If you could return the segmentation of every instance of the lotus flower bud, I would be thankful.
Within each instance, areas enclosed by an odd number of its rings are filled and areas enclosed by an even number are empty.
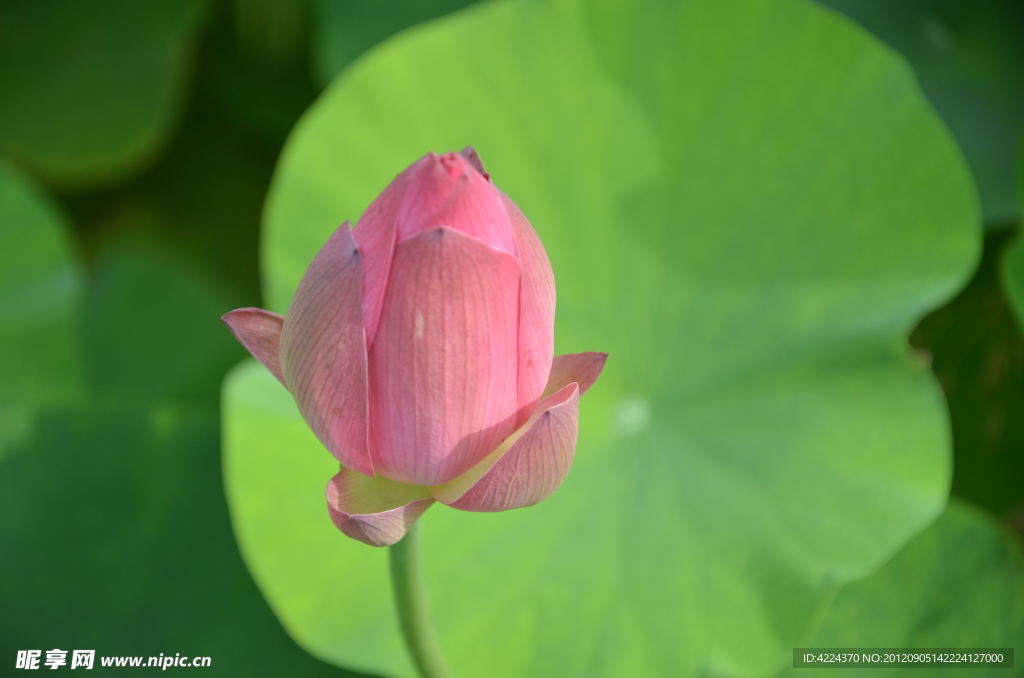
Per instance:
[[[349,536],[379,547],[396,542],[435,500],[465,511],[500,511],[532,505],[546,498],[561,484],[571,464],[577,437],[579,396],[593,384],[604,365],[605,353],[587,353],[553,357],[555,290],[551,266],[536,232],[514,203],[493,185],[471,146],[461,152],[424,156],[398,175],[362,215],[353,231],[347,222],[337,229],[314,259],[298,287],[286,318],[260,309],[239,309],[223,317],[234,334],[291,392],[307,424],[343,467],[327,486],[328,509],[336,525]]]

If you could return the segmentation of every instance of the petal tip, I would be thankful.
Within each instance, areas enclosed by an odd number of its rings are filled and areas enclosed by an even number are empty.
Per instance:
[[[547,397],[557,392],[573,381],[578,384],[580,395],[586,393],[593,385],[602,373],[608,358],[608,354],[601,352],[585,352],[581,353],[557,355],[552,362],[549,378],[541,398]]]
[[[280,341],[284,320],[282,316],[260,308],[249,307],[233,310],[220,317],[238,341],[287,388],[280,361]]]
[[[465,158],[472,167],[487,180],[490,181],[490,175],[486,170],[474,146],[468,145],[457,153]]]

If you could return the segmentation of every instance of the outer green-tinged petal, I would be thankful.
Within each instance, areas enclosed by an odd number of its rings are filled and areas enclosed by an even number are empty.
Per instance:
[[[461,477],[443,486],[430,489],[434,497],[456,509],[480,512],[495,512],[530,506],[547,499],[561,484],[571,467],[578,435],[579,387],[573,383],[540,402],[536,412],[529,422],[486,459]]]
[[[564,402],[569,396],[569,386],[575,384],[579,390],[577,398],[582,395],[596,382],[607,360],[607,354],[598,351],[555,356],[543,398],[536,409],[534,416],[485,459],[461,476],[447,483],[430,488],[434,497],[446,504],[452,504],[465,494],[490,470],[531,427],[542,413]]]
[[[236,339],[283,384],[287,387],[281,368],[280,359],[280,340],[284,317],[272,312],[257,308],[245,308],[231,311],[220,318],[226,323]]]
[[[374,468],[389,478],[418,485],[437,485],[457,477],[487,456],[517,429],[517,354],[519,265],[515,258],[453,228],[434,228],[417,234],[397,245],[385,304],[369,358],[371,447]]]
[[[362,263],[346,221],[332,235],[314,259],[299,285],[284,323],[281,338],[281,365],[286,384],[293,395],[304,418],[318,438],[341,463],[369,476],[374,473],[367,446],[367,357],[362,316]]]
[[[434,502],[426,488],[399,483],[379,476],[371,478],[344,467],[328,484],[326,494],[329,513],[334,524],[347,536],[373,546],[387,546],[398,542],[415,522]]]
[[[533,227],[513,201],[501,193],[510,221],[522,272],[522,281],[520,294],[519,367],[519,397],[520,407],[518,424],[522,424],[531,416],[542,393],[550,372],[554,347],[555,283],[551,265],[543,245]]]
[[[580,395],[585,394],[600,376],[609,354],[598,352],[584,352],[573,354],[564,354],[554,358],[547,384],[541,397],[545,398],[562,389],[569,384],[574,382],[579,385]]]

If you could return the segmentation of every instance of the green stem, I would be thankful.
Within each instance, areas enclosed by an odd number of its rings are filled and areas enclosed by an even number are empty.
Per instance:
[[[390,568],[397,610],[403,637],[412,660],[422,678],[452,678],[446,666],[428,617],[421,556],[419,523],[416,523],[400,541],[390,547]]]

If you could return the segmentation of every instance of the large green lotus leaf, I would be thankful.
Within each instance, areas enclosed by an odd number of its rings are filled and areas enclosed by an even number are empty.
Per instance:
[[[949,441],[944,408],[932,378],[904,341],[918,317],[961,285],[977,258],[979,212],[967,168],[903,62],[847,20],[805,2],[579,3],[568,1],[487,3],[406,33],[359,60],[311,109],[287,145],[267,204],[264,247],[265,280],[271,307],[282,312],[313,254],[342,220],[356,217],[394,174],[428,149],[446,150],[474,143],[500,186],[519,202],[548,247],[559,286],[558,351],[605,350],[611,355],[605,376],[583,401],[577,462],[562,489],[539,507],[495,515],[473,515],[435,507],[424,519],[426,571],[434,620],[457,676],[755,675],[773,672],[788,662],[792,646],[809,637],[838,586],[873,571],[941,511],[949,481]],[[291,634],[315,655],[360,669],[410,676],[392,615],[383,554],[332,532],[321,493],[335,467],[303,426],[286,392],[259,368],[247,366],[230,377],[225,392],[227,486],[241,548],[258,582]]]
[[[346,66],[362,53],[377,43],[406,28],[444,15],[470,4],[476,0],[312,0],[313,20],[313,60],[315,76],[319,82],[326,85]]]
[[[1024,123],[1024,5],[1017,0],[987,0],[981,3],[950,0],[818,0],[854,18],[898,50],[912,63],[929,98],[955,135],[969,162],[978,186],[987,224],[1000,227],[1016,221],[1019,211],[1015,191],[1016,148]]]
[[[990,515],[965,503],[953,500],[938,521],[911,542],[877,573],[841,589],[808,647],[990,648],[1018,646],[1024,634],[1024,564],[1019,541]],[[1014,671],[1001,668],[942,669],[941,676],[1024,676],[1018,659]],[[892,667],[873,669],[870,675],[883,677],[921,675],[921,669]],[[785,677],[832,675],[847,675],[840,669],[801,669],[783,671]]]
[[[195,30],[202,16],[205,0],[97,0],[85,3],[68,0],[16,0],[0,6],[0,82],[4,83],[0,104],[0,146],[22,159],[51,181],[68,186],[93,185],[117,180],[151,158],[170,129],[183,95]]]
[[[80,277],[73,256],[71,239],[65,220],[39,191],[7,165],[0,162],[0,317],[4,318],[0,324],[0,453],[28,434],[33,413],[38,406],[60,402],[74,396],[78,392],[81,380],[79,355],[75,329]]]

